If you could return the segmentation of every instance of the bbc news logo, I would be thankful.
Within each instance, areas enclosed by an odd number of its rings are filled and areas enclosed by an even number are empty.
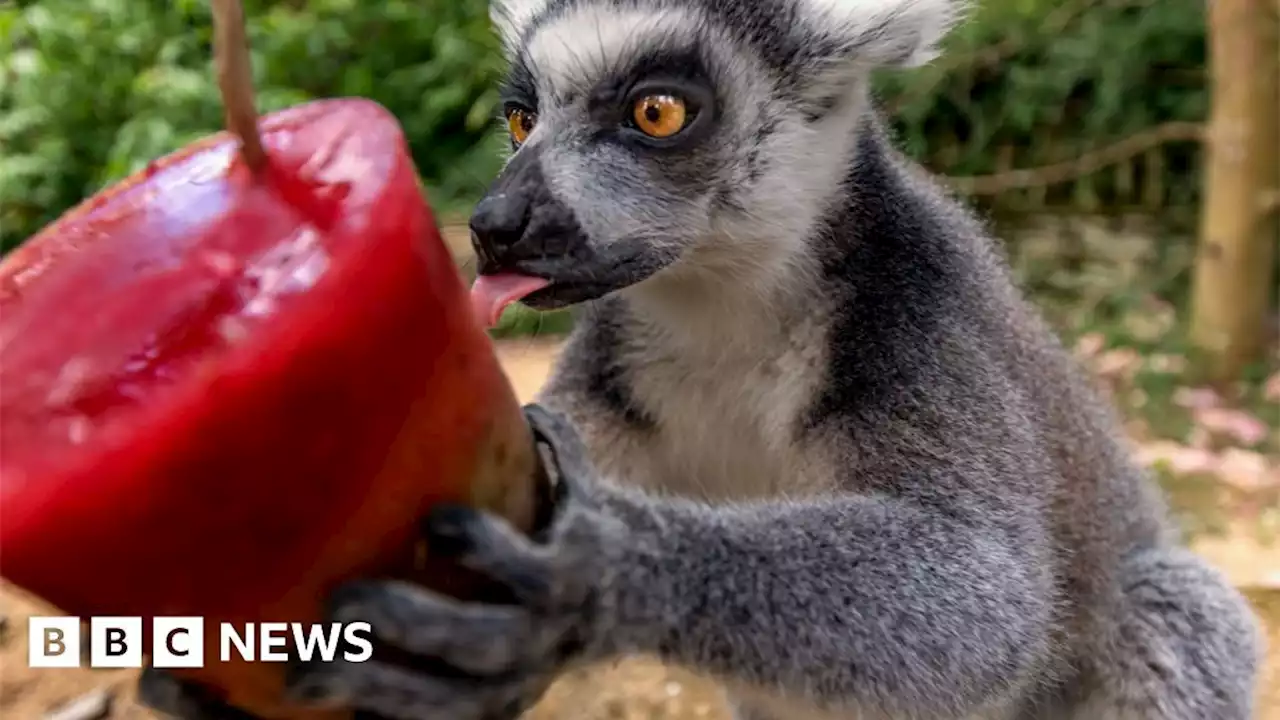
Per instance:
[[[365,622],[341,623],[263,623],[219,623],[218,628],[218,660],[225,663],[237,659],[250,662],[286,662],[293,658],[305,661],[333,662],[338,659],[355,663],[368,661],[372,657],[371,626]],[[144,644],[143,620],[139,617],[91,617],[89,623],[89,668],[139,668],[143,666]],[[29,621],[29,668],[72,668],[82,666],[81,618],[73,616],[32,616]],[[155,617],[152,621],[151,665],[156,668],[199,668],[205,665],[205,620],[200,617]]]

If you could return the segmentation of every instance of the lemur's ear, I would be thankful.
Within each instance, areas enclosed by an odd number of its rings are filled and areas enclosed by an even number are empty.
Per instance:
[[[968,8],[968,0],[796,0],[801,16],[807,19],[813,30],[831,46],[832,54],[870,66],[888,66],[911,67],[928,63],[938,54],[937,44],[964,16]]]

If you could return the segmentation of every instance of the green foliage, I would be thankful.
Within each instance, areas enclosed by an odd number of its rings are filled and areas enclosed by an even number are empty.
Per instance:
[[[514,304],[505,309],[497,326],[489,332],[493,337],[501,339],[534,336],[554,336],[566,334],[572,329],[573,317],[571,310],[559,310],[543,312],[536,311],[519,304]]]
[[[964,177],[1062,161],[1165,121],[1202,121],[1206,108],[1203,2],[1192,0],[983,0],[976,15],[949,37],[947,53],[930,66],[909,72],[886,72],[877,78],[878,92],[907,151],[936,172]],[[221,113],[209,59],[211,26],[206,0],[43,0],[0,6],[0,247],[11,247],[84,197],[155,158],[221,127]],[[434,205],[445,214],[465,209],[497,171],[503,139],[491,121],[497,109],[498,45],[486,18],[486,0],[246,0],[260,107],[270,110],[321,96],[360,95],[376,99],[400,118]],[[1089,210],[1134,203],[1139,197],[1151,209],[1197,201],[1199,146],[1184,142],[1155,150],[1145,158],[1079,180],[1030,191],[1009,192],[995,199],[997,206],[1020,208],[1068,205]]]
[[[891,110],[894,129],[907,151],[934,171],[951,176],[982,175],[1061,162],[1169,121],[1202,122],[1207,111],[1204,3],[1199,0],[985,0],[972,18],[949,37],[945,54],[932,64],[916,71],[885,73],[877,80],[883,106]],[[1045,188],[1035,202],[1092,210],[1134,203],[1145,186],[1147,206],[1194,204],[1199,194],[1198,145],[1182,143],[1158,149],[1154,164],[1139,161],[1133,169],[1110,167],[1078,182]],[[1025,200],[1013,192],[1007,201]]]
[[[89,194],[144,166],[148,161],[222,128],[222,115],[210,59],[211,21],[205,0],[41,0],[0,9],[0,247],[10,248]],[[365,95],[381,103],[399,118],[437,210],[471,199],[499,166],[491,121],[497,109],[496,82],[500,69],[497,41],[489,27],[485,0],[382,0],[376,3],[353,0],[246,0],[259,107],[265,112],[320,97]]]

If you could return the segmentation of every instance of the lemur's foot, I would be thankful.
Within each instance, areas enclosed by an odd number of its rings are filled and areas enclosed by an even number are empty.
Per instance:
[[[514,720],[541,697],[553,680],[571,664],[594,655],[602,645],[601,611],[611,604],[606,596],[609,567],[602,551],[604,539],[618,524],[591,504],[583,481],[589,481],[590,469],[575,431],[562,419],[535,405],[524,408],[548,472],[557,483],[554,515],[541,540],[529,539],[496,515],[459,506],[436,507],[422,525],[431,553],[450,558],[504,586],[516,602],[510,605],[467,603],[403,582],[357,582],[342,587],[331,597],[326,622],[370,622],[376,641],[393,646],[414,659],[394,664],[379,658],[363,662],[302,663],[291,671],[287,692],[298,701],[317,706],[347,706],[386,717],[408,720]],[[142,681],[152,685],[144,700],[158,709],[191,720],[248,720],[248,716],[231,711],[152,670]]]

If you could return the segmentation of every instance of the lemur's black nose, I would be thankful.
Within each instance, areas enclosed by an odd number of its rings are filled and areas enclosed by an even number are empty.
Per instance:
[[[523,193],[509,193],[501,192],[486,196],[475,207],[469,223],[474,248],[479,258],[482,270],[486,265],[499,264],[506,253],[522,236],[527,225],[530,205]]]

